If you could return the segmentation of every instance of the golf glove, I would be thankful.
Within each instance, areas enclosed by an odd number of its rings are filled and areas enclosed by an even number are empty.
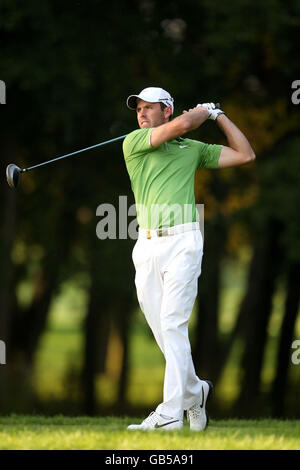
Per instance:
[[[226,114],[219,108],[217,108],[215,103],[205,103],[201,104],[198,104],[197,107],[200,106],[204,107],[209,112],[209,116],[208,119],[215,120],[221,114]]]

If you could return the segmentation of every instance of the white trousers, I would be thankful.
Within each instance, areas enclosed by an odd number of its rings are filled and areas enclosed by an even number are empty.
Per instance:
[[[158,405],[156,411],[166,416],[183,419],[183,411],[188,409],[198,401],[202,385],[202,381],[196,375],[192,359],[188,331],[188,323],[197,294],[198,278],[201,272],[201,264],[203,252],[203,242],[201,233],[199,229],[168,236],[147,238],[140,235],[133,249],[132,256],[136,271],[135,282],[139,304],[152,331],[157,343],[165,357],[165,374],[164,379],[163,402]]]

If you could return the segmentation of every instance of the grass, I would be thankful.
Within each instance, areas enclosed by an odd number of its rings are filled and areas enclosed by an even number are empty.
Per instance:
[[[190,431],[187,422],[181,430],[168,432],[162,430],[151,432],[127,431],[126,427],[129,423],[136,422],[130,418],[102,417],[72,417],[57,416],[53,417],[12,415],[7,417],[0,417],[0,450],[7,450],[300,450],[300,421],[261,420],[226,420],[212,421],[205,432],[195,433]]]

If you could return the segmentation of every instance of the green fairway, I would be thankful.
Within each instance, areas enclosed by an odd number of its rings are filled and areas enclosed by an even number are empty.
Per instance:
[[[140,421],[131,418],[101,417],[90,418],[86,417],[78,417],[74,418],[61,416],[54,417],[28,416],[15,415],[0,418],[0,449],[31,450],[45,449],[58,450],[80,449],[92,450],[224,450],[300,450],[300,420],[267,420],[222,420],[212,421],[205,432],[197,433],[191,433],[187,423],[180,431],[167,432],[162,430],[153,432],[127,431],[126,426],[130,423]]]

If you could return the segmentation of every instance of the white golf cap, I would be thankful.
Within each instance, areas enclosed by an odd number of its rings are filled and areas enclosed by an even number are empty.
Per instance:
[[[149,87],[142,90],[139,95],[130,95],[127,99],[127,105],[129,109],[135,110],[137,106],[137,99],[141,99],[148,102],[154,103],[159,102],[172,107],[172,114],[174,111],[174,100],[169,93],[165,90],[161,88],[157,87]]]

